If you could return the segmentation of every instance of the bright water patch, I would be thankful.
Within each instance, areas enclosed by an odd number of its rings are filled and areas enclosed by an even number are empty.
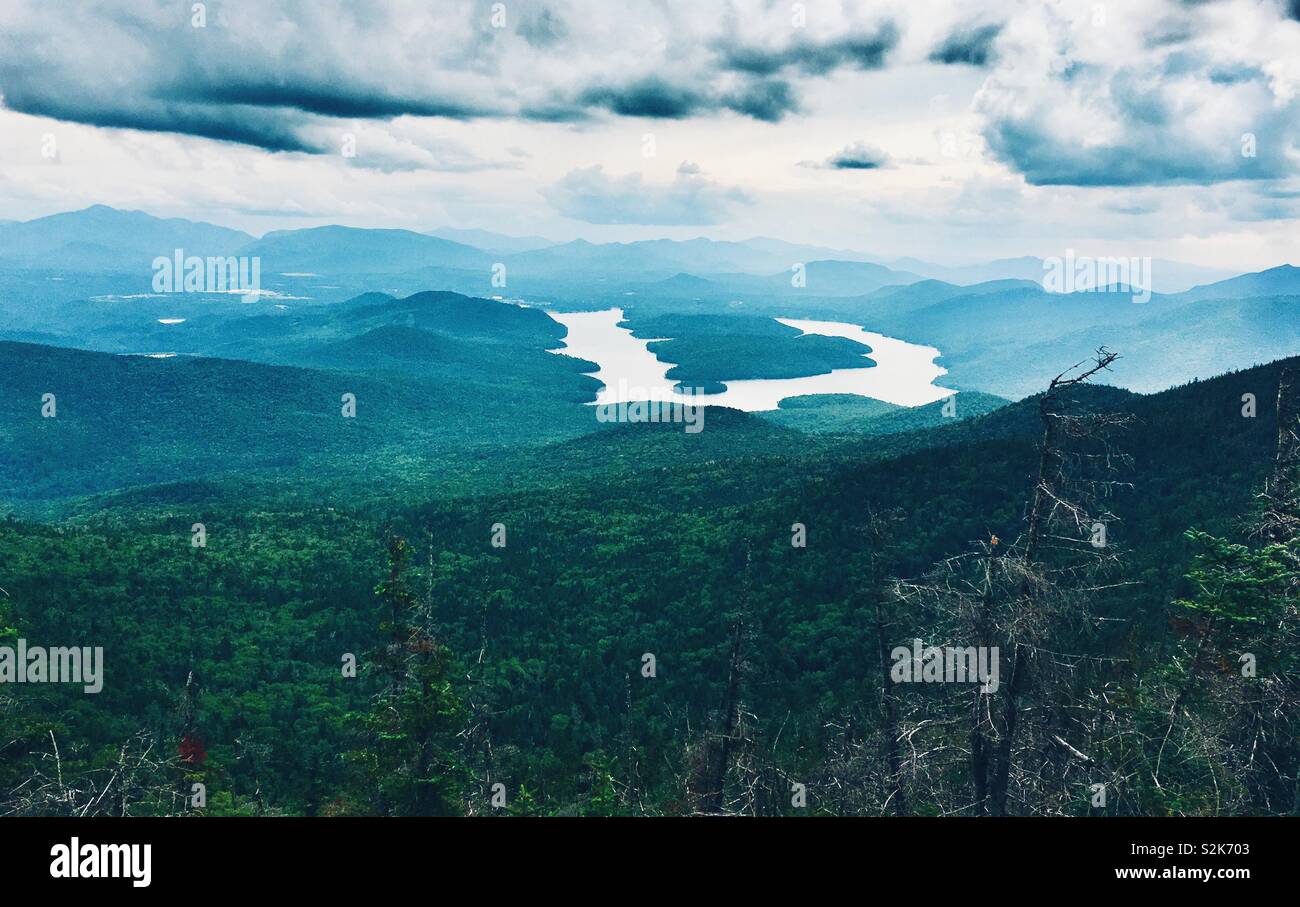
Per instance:
[[[592,375],[603,384],[594,405],[642,400],[658,400],[700,405],[720,405],[746,411],[777,410],[781,400],[804,395],[847,394],[863,396],[902,406],[918,406],[950,396],[956,391],[934,385],[933,381],[947,371],[934,363],[939,349],[898,340],[847,323],[788,319],[776,319],[805,333],[847,338],[864,345],[864,368],[837,369],[825,374],[785,379],[749,379],[724,382],[727,390],[713,394],[684,395],[672,389],[675,382],[666,376],[675,363],[660,361],[647,347],[654,340],[637,338],[622,324],[623,310],[614,308],[598,312],[547,313],[569,330],[562,348],[552,351],[595,362],[600,367]]]

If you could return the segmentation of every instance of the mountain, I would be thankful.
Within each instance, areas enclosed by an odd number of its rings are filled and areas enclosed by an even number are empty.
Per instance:
[[[1027,280],[1040,283],[1044,273],[1042,259],[1025,256],[1016,258],[1001,259],[986,263],[962,266],[945,266],[915,258],[907,257],[891,260],[888,265],[918,274],[924,277],[959,285],[967,285],[999,280]]]
[[[1104,379],[1134,390],[1153,392],[1172,385],[1293,355],[1300,349],[1300,269],[1284,266],[1260,273],[1244,275],[1181,294],[1153,294],[1147,303],[1135,303],[1130,292],[1052,294],[1027,281],[994,281],[962,288],[940,281],[923,281],[903,287],[888,287],[861,297],[841,300],[840,316],[891,336],[938,347],[952,384],[1014,398],[1033,392],[1064,365],[1083,359],[1103,344],[1124,357]]]
[[[1300,295],[1300,268],[1287,264],[1260,272],[1250,273],[1207,285],[1195,287],[1186,294],[1190,298],[1201,300],[1210,299],[1223,299],[1255,296],[1288,295]]]
[[[813,255],[826,255],[829,250],[783,243],[773,240],[753,240],[733,242],[697,238],[684,241],[663,239],[632,242],[595,244],[579,240],[513,256],[510,260],[512,270],[529,277],[572,273],[581,270],[600,270],[599,283],[628,277],[652,275],[663,278],[683,272],[705,277],[731,273],[760,276],[780,272],[789,274],[793,265],[810,261]]]
[[[685,273],[678,273],[672,277],[652,283],[644,287],[645,291],[654,294],[677,296],[695,296],[718,293],[724,288],[717,282]]]
[[[743,241],[739,244],[768,254],[782,256],[791,263],[819,260],[864,261],[875,261],[872,256],[854,250],[793,243],[765,237],[754,237]]]
[[[798,288],[811,295],[845,296],[862,294],[885,286],[910,284],[923,279],[914,273],[899,271],[875,263],[826,260],[809,262],[805,266],[805,287]],[[788,270],[771,278],[775,283],[789,286],[793,274]]]
[[[478,267],[481,259],[466,255],[465,247],[496,256],[520,256],[517,264],[538,274],[563,272],[587,264],[620,267],[633,274],[689,272],[704,275],[732,272],[761,275],[789,270],[794,264],[815,261],[871,262],[880,260],[859,251],[795,243],[760,236],[737,242],[699,238],[683,241],[663,239],[621,243],[591,243],[582,239],[560,244],[539,236],[513,236],[486,230],[440,227],[425,234],[402,230],[369,230],[332,226],[269,233],[264,239],[283,243],[284,235],[299,235],[299,241],[353,239],[368,249],[357,258],[378,251],[381,259],[371,273],[397,272],[431,266]],[[77,244],[155,256],[180,246],[200,256],[229,254],[255,241],[249,234],[216,225],[96,205],[82,210],[57,214],[25,222],[0,220],[0,261],[28,266],[38,263],[67,267],[54,256],[65,253],[74,265],[83,261],[76,256]],[[942,265],[912,257],[882,261],[889,269],[960,285],[1007,279],[1042,281],[1043,259],[1026,256],[963,266]],[[1155,292],[1177,292],[1234,276],[1232,271],[1158,259],[1152,262]],[[453,243],[453,247],[424,245],[411,237],[427,237]],[[84,260],[91,267],[99,265],[94,255]],[[307,255],[297,267],[306,267]],[[277,245],[286,252],[293,247]]]
[[[339,226],[325,226],[291,231],[275,231],[239,249],[239,255],[261,257],[263,272],[361,273],[374,274],[414,271],[430,267],[490,270],[494,258],[481,249],[437,237],[405,230],[367,229]]]
[[[276,472],[315,478],[336,474],[346,486],[394,472],[435,474],[482,451],[539,443],[595,430],[593,410],[582,404],[594,398],[598,383],[580,372],[591,364],[547,353],[541,344],[464,339],[397,325],[369,327],[357,336],[279,351],[306,367],[184,355],[167,358],[116,355],[0,340],[0,370],[6,375],[6,393],[0,401],[0,498],[9,502],[55,500],[135,486],[227,476],[269,479]],[[41,416],[46,393],[55,394],[55,417]],[[355,418],[343,417],[344,394],[355,395]]]
[[[738,242],[698,238],[682,241],[664,239],[619,243],[594,243],[583,240],[557,244],[541,236],[514,236],[485,230],[442,227],[428,233],[333,226],[271,232],[260,239],[226,227],[99,206],[24,222],[0,222],[0,266],[86,272],[148,273],[153,259],[181,248],[200,257],[240,254],[261,257],[264,282],[282,273],[332,276],[337,281],[363,275],[392,274],[395,289],[409,293],[425,285],[483,294],[495,289],[485,277],[494,263],[507,264],[508,286],[543,297],[589,299],[592,293],[620,286],[626,292],[642,292],[640,285],[684,274],[714,281],[717,297],[764,293],[787,294],[793,266],[804,265],[809,277],[806,295],[846,296],[867,294],[881,287],[934,280],[958,287],[1008,280],[1040,282],[1045,274],[1043,259],[1028,256],[963,266],[946,266],[916,258],[874,261],[865,253],[757,237]],[[1154,291],[1173,294],[1196,286],[1198,292],[1289,293],[1277,286],[1205,289],[1235,275],[1231,271],[1157,259],[1151,263]],[[351,292],[368,288],[357,282]]]
[[[709,274],[708,279],[713,286],[731,296],[800,297],[852,297],[863,296],[885,288],[904,286],[922,280],[916,274],[898,271],[870,262],[827,260],[799,263],[802,267],[801,274],[790,267],[783,271],[760,276],[741,273],[727,273]],[[803,277],[801,282],[796,280],[797,275]]]
[[[351,301],[337,318],[345,330],[358,326],[369,327],[398,324],[444,333],[457,338],[507,343],[543,350],[554,349],[565,335],[566,329],[540,309],[441,291],[425,291],[403,298],[385,297],[381,294],[368,294]]]
[[[1044,259],[1029,256],[994,260],[986,263],[962,266],[944,266],[914,258],[903,258],[890,261],[890,266],[959,285],[966,285],[998,280],[1029,280],[1041,284],[1046,270]],[[1169,294],[1183,292],[1199,284],[1226,279],[1238,273],[1231,270],[1153,258],[1151,265],[1151,289],[1155,292]]]
[[[1026,290],[1041,291],[1040,285],[1034,281],[1010,279],[996,280],[963,286],[932,279],[927,279],[908,284],[885,286],[863,297],[862,302],[876,310],[901,311],[912,311],[955,297],[974,297],[992,294],[1013,293]]]
[[[81,270],[143,270],[149,275],[153,259],[160,256],[171,257],[177,248],[184,249],[187,255],[226,256],[254,240],[249,234],[223,227],[177,218],[163,219],[138,211],[121,211],[101,204],[81,210],[57,214],[29,221],[0,224],[0,264],[11,267],[45,266]]]
[[[1151,312],[1151,317],[1124,323],[1103,320],[1054,337],[1034,342],[1021,342],[946,350],[943,360],[955,382],[1015,397],[1034,391],[1059,370],[1059,364],[1081,361],[1102,345],[1122,354],[1110,373],[1097,379],[1146,394],[1234,369],[1244,369],[1295,354],[1300,348],[1300,296],[1273,296],[1186,304]]]
[[[1028,282],[1007,282],[979,285],[956,292],[944,285],[920,285],[916,291],[909,287],[884,297],[869,296],[851,301],[858,310],[857,320],[871,330],[916,343],[938,347],[942,354],[942,364],[980,360],[1005,348],[1008,355],[1036,341],[1046,341],[1095,324],[1102,335],[1118,326],[1137,322],[1176,306],[1168,297],[1153,296],[1147,305],[1135,304],[1128,293],[1096,293],[1052,294]],[[1004,388],[986,381],[974,387],[1001,396],[1016,396]],[[1000,376],[1004,381],[1020,380],[1019,368]],[[961,374],[953,369],[952,381],[963,387]],[[984,371],[980,374],[991,379],[1000,377]]]
[[[477,248],[489,252],[504,254],[511,254],[536,250],[557,245],[554,241],[538,236],[513,236],[477,229],[458,229],[450,227],[442,227],[426,232],[430,235]]]

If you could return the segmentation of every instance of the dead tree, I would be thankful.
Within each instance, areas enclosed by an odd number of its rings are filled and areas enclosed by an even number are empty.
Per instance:
[[[965,772],[968,789],[964,798],[951,761],[926,771],[934,780],[931,792],[941,811],[999,816],[1014,812],[1066,812],[1072,783],[1092,758],[1069,738],[1079,733],[1079,702],[1090,699],[1078,689],[1091,656],[1066,651],[1068,640],[1091,619],[1091,598],[1115,585],[1105,579],[1116,560],[1106,541],[1106,529],[1115,519],[1105,502],[1120,483],[1112,473],[1128,459],[1113,449],[1111,436],[1127,422],[1126,416],[1096,411],[1077,390],[1111,365],[1118,356],[1102,348],[1089,363],[1080,363],[1055,377],[1038,401],[1041,436],[1023,536],[1006,545],[994,532],[973,551],[944,561],[919,582],[897,582],[894,590],[899,599],[931,617],[938,632],[999,656],[1000,676],[996,691],[982,684],[958,698],[966,702]],[[951,746],[932,740],[935,734],[946,734],[958,717],[931,696],[908,722],[903,735],[909,742],[920,733],[930,759],[951,759]]]
[[[163,755],[165,749],[151,734],[139,733],[122,744],[115,762],[90,770],[70,764],[51,730],[48,751],[35,754],[36,762],[30,775],[8,792],[0,795],[0,816],[83,816],[180,815],[185,812],[186,797],[179,793],[173,780],[178,769],[178,757]]]

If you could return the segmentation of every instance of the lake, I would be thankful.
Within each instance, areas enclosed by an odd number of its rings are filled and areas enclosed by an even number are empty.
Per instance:
[[[920,406],[957,393],[933,382],[947,371],[934,362],[940,350],[891,338],[849,323],[778,318],[780,322],[803,332],[850,339],[864,345],[864,368],[835,369],[829,373],[796,378],[729,380],[723,393],[688,396],[677,393],[666,373],[675,363],[660,361],[647,347],[652,340],[637,338],[621,323],[625,315],[621,309],[613,308],[599,312],[547,313],[569,330],[561,348],[551,351],[595,362],[600,368],[591,374],[604,384],[594,405],[642,400],[654,400],[724,406],[751,412],[777,409],[782,399],[808,395],[845,394],[867,397],[902,406]]]

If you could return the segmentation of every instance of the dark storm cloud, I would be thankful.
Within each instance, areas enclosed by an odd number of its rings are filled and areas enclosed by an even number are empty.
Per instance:
[[[1218,154],[1207,154],[1205,147],[1187,142],[1169,144],[1138,141],[1086,147],[1063,141],[1031,122],[999,121],[984,132],[990,149],[998,158],[1011,163],[1032,185],[1110,186],[1114,187],[1183,184],[1209,184],[1230,180],[1274,179],[1290,173],[1290,165],[1279,155],[1266,153],[1251,157],[1241,155],[1239,146],[1231,143],[1220,149]],[[1258,138],[1258,145],[1265,149],[1281,147],[1279,135],[1263,133]]]
[[[680,85],[675,85],[657,77],[649,77],[621,87],[600,86],[587,89],[578,97],[581,104],[600,107],[623,116],[683,119],[716,106],[697,90]]]
[[[800,166],[818,169],[843,170],[876,170],[890,166],[890,159],[885,152],[859,141],[848,146],[822,161],[801,161]]]
[[[0,2],[0,96],[12,110],[85,124],[192,135],[280,151],[325,153],[337,148],[337,134],[404,117],[585,125],[619,117],[682,120],[734,115],[772,124],[807,111],[804,98],[834,107],[811,83],[836,73],[931,61],[984,67],[988,73],[973,102],[989,147],[996,158],[1034,184],[1131,185],[1269,178],[1294,171],[1297,149],[1297,81],[1283,42],[1300,16],[1300,0],[1270,0],[1251,8],[1273,44],[1258,50],[1215,31],[1205,4],[1139,0],[1143,13],[1122,53],[1093,45],[1050,5],[1017,10],[1016,41],[1004,27],[955,17],[950,3],[899,9],[898,20],[865,24],[813,23],[805,31],[766,15],[770,2],[735,0],[732,16],[686,0],[649,4],[512,0],[498,29],[488,0],[439,6],[372,0],[364,14],[344,0],[273,4],[245,0],[209,4],[207,27],[190,28],[189,6],[138,0],[86,4],[77,15],[52,15],[39,0]],[[435,166],[438,150],[396,147],[436,143],[426,138],[397,141],[391,166]],[[840,170],[879,170],[888,161],[851,155],[810,165]],[[902,42],[899,30],[919,18],[939,43]],[[1243,132],[1258,135],[1258,157],[1241,156],[1236,147]],[[482,164],[461,153],[446,167],[473,168]],[[924,97],[901,97],[900,107],[920,110]],[[1052,36],[1046,43],[1018,38],[1022,32]]]
[[[966,64],[983,67],[988,65],[993,56],[993,44],[1003,28],[1001,24],[992,24],[976,28],[958,31],[948,36],[929,56],[930,61],[946,64]]]
[[[546,101],[525,106],[518,113],[519,119],[541,123],[579,123],[594,119],[592,110],[572,99],[556,97]]]
[[[48,19],[14,15],[0,31],[0,92],[6,107],[23,113],[96,126],[190,135],[280,151],[319,153],[332,150],[319,145],[320,127],[331,118],[388,119],[403,115],[467,119],[495,113],[466,93],[446,95],[384,65],[388,62],[358,48],[351,54],[337,54],[336,47],[353,43],[351,28],[369,28],[373,25],[343,17],[275,21],[283,33],[259,47],[263,31],[248,10],[266,10],[224,3],[204,28],[190,28],[188,14],[179,21],[163,22],[124,8],[111,11],[89,8],[81,15]]]
[[[403,115],[438,117],[463,120],[491,115],[491,110],[457,100],[444,100],[434,97],[417,98],[396,96],[381,89],[369,89],[363,86],[338,84],[333,82],[288,81],[272,79],[245,81],[236,76],[228,80],[204,85],[187,84],[170,86],[156,93],[164,99],[215,105],[244,105],[256,107],[281,107],[331,117],[390,118]]]
[[[752,118],[766,122],[776,122],[783,119],[785,115],[799,111],[800,105],[790,84],[782,79],[756,79],[750,81],[745,88],[724,98],[723,103],[727,108]]]
[[[830,168],[844,170],[865,170],[878,169],[884,166],[886,160],[882,157],[870,154],[864,154],[853,151],[833,156],[827,162]]]
[[[107,128],[120,128],[151,132],[184,134],[260,147],[270,151],[290,151],[318,153],[324,150],[300,136],[299,129],[303,124],[302,118],[239,105],[216,107],[143,99],[116,98],[107,100],[73,92],[65,94],[32,89],[28,85],[11,81],[4,82],[4,106],[22,113]]]
[[[872,35],[849,34],[829,42],[792,46],[767,63],[731,69],[709,42],[699,43],[667,13],[660,49],[637,61],[641,76],[622,62],[613,67],[598,36],[606,26],[591,22],[591,13],[522,0],[507,7],[507,28],[492,28],[490,7],[482,3],[440,13],[397,15],[397,8],[378,4],[372,16],[358,16],[330,0],[286,11],[235,0],[208,9],[208,25],[194,29],[187,15],[163,13],[142,0],[134,6],[89,7],[84,15],[48,18],[35,5],[0,14],[0,92],[7,106],[20,112],[88,124],[184,134],[251,145],[271,151],[321,152],[320,137],[331,119],[386,120],[407,116],[456,120],[493,119],[578,124],[609,116],[680,120],[729,113],[773,123],[800,109],[799,94],[790,81],[761,71],[787,68],[803,74],[823,74],[841,66],[877,68],[898,38],[891,25]]]
[[[589,108],[600,108],[622,116],[668,119],[681,119],[728,110],[765,122],[777,122],[787,114],[800,109],[791,85],[780,79],[753,79],[737,91],[716,95],[695,88],[669,82],[658,77],[650,77],[622,86],[601,86],[590,88],[580,93],[574,104],[562,104],[550,109],[554,119],[564,119],[567,113],[577,118],[589,116]]]
[[[842,67],[871,70],[883,68],[888,54],[897,45],[899,36],[896,25],[887,22],[872,34],[853,34],[823,42],[801,40],[780,48],[722,43],[718,46],[724,68],[757,76],[771,76],[783,70],[790,69],[809,75],[827,75]]]

